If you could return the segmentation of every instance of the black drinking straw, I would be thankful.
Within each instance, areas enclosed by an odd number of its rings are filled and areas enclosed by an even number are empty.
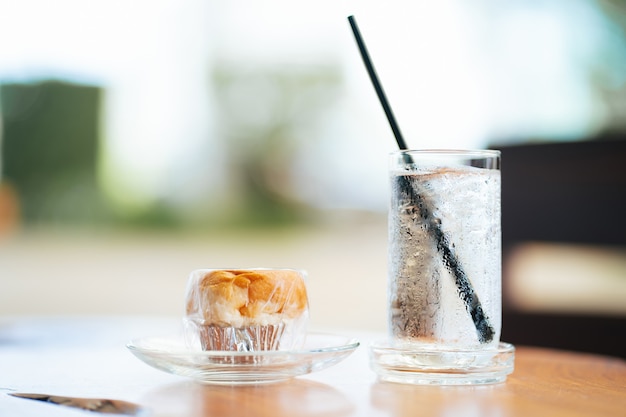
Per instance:
[[[465,304],[467,310],[470,315],[475,326],[481,343],[487,343],[493,340],[494,331],[482,307],[479,299],[450,244],[449,240],[442,229],[440,219],[433,216],[429,205],[425,198],[416,192],[406,176],[399,176],[398,179],[400,188],[409,199],[418,203],[420,215],[428,224],[428,228],[432,233],[437,249],[441,252],[444,264],[455,275],[455,281],[460,297]],[[404,140],[387,99],[359,30],[354,16],[349,16],[348,19],[362,58],[395,137],[397,144],[401,150],[407,150],[408,148]],[[411,161],[410,155],[406,155],[407,162]]]

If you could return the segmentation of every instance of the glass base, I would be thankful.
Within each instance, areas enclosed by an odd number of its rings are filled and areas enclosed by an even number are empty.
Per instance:
[[[513,345],[501,342],[496,346],[483,349],[471,350],[437,347],[409,343],[401,344],[388,341],[374,342],[370,347],[370,365],[382,381],[410,384],[431,385],[467,385],[500,383],[505,381],[507,376],[513,372],[515,349]]]

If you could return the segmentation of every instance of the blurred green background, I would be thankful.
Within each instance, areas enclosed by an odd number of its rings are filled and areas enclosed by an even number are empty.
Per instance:
[[[0,314],[180,314],[187,272],[203,267],[286,266],[309,270],[313,324],[381,330],[385,328],[387,153],[395,149],[394,140],[362,64],[345,17],[355,14],[408,143],[412,148],[475,148],[596,141],[623,142],[626,129],[626,6],[618,0],[461,1],[319,2],[304,5],[286,1],[164,0],[153,2],[27,0],[0,4]],[[624,242],[611,242],[610,272],[589,289],[583,276],[580,286],[592,301],[532,302],[532,293],[545,294],[541,286],[515,290],[529,295],[531,302],[517,299],[518,307],[542,311],[591,312],[626,317],[624,270]]]

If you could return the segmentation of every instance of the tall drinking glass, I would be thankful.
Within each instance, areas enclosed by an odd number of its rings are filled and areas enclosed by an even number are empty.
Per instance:
[[[389,265],[388,290],[389,340],[372,345],[372,365],[382,379],[400,382],[438,384],[468,384],[502,382],[513,369],[514,350],[511,345],[500,342],[501,318],[501,201],[500,152],[491,150],[462,151],[456,150],[402,151],[393,153],[390,158],[391,202],[389,212]]]

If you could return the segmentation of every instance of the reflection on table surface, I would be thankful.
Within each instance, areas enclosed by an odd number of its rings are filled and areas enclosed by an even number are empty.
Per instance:
[[[279,383],[238,387],[205,385],[151,368],[138,360],[124,347],[129,338],[160,334],[171,334],[180,330],[179,319],[168,317],[127,317],[44,318],[6,317],[0,320],[0,415],[25,415],[72,416],[81,411],[43,402],[11,397],[9,393],[24,392],[90,398],[105,398],[132,402],[148,410],[154,416],[332,416],[483,416],[487,415],[508,416],[548,415],[553,416],[622,416],[626,405],[626,364],[622,359],[519,346],[516,353],[516,369],[504,384],[478,386],[415,386],[379,382],[369,368],[367,347],[370,342],[384,336],[380,333],[346,332],[347,336],[358,337],[363,345],[344,361],[328,369]]]

